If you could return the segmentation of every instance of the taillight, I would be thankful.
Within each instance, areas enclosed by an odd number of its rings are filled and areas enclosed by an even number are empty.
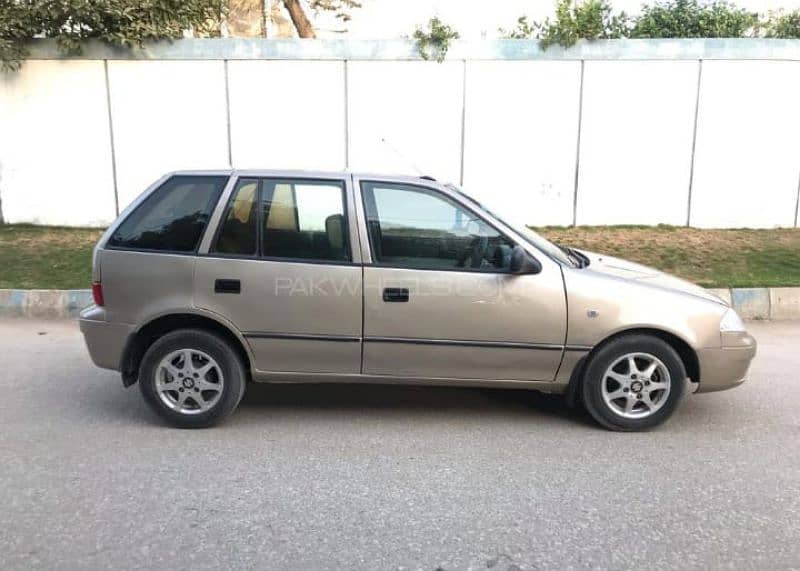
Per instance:
[[[104,306],[104,300],[103,295],[102,286],[101,282],[92,282],[92,293],[94,302],[98,306]]]

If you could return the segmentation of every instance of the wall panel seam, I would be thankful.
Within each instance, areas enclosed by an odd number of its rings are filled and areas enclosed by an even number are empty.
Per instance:
[[[798,226],[798,212],[800,209],[800,169],[798,169],[798,180],[795,211],[794,222],[794,227],[797,228]]]
[[[344,140],[345,146],[344,150],[345,168],[346,170],[350,168],[350,124],[349,101],[349,64],[346,58],[343,62],[344,83],[343,87],[344,91]]]
[[[583,103],[584,81],[585,61],[581,59],[580,66],[580,77],[579,90],[578,113],[576,149],[575,161],[574,176],[573,201],[573,214],[572,225],[577,226],[578,195],[580,162]]]
[[[119,207],[118,184],[114,135],[112,106],[111,97],[108,59],[103,60],[104,66],[104,74],[106,97],[108,122],[109,130],[109,140],[112,171],[112,181],[114,195],[115,213],[115,217],[119,216],[120,211]]]
[[[698,69],[694,115],[693,122],[693,130],[691,150],[690,166],[687,201],[687,212],[686,225],[688,228],[691,224],[691,213],[695,166],[696,144],[699,119],[700,99],[703,63],[702,59],[698,61]]]
[[[229,76],[229,62],[226,58],[224,61],[223,59],[224,69],[225,104],[226,112],[227,148],[228,154],[228,163],[230,168],[233,168],[232,159],[232,145],[231,122],[230,99]]]
[[[462,91],[461,114],[461,128],[460,151],[460,168],[459,183],[463,188],[464,182],[465,156],[465,124],[466,114],[467,64],[467,59],[463,60],[462,79]]]

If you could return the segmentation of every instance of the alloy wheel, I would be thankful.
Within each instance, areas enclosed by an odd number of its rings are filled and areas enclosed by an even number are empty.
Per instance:
[[[671,388],[671,380],[669,372],[665,364],[652,354],[639,352],[625,354],[613,362],[604,373],[601,385],[602,396],[609,409],[621,417],[632,419],[646,418],[662,408],[667,401]]]
[[[155,373],[155,389],[161,400],[167,407],[179,413],[191,415],[206,412],[215,406],[222,396],[224,380],[221,368],[215,360],[205,352],[187,348],[171,352],[160,361]]]

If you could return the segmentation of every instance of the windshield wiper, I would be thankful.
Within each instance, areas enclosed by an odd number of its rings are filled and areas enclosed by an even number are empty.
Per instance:
[[[582,264],[581,267],[584,268],[589,266],[590,264],[590,259],[586,255],[579,251],[571,248],[570,250],[577,258],[581,260]]]
[[[567,246],[557,245],[569,258],[578,268],[583,268],[587,267],[591,263],[588,257],[576,250]]]

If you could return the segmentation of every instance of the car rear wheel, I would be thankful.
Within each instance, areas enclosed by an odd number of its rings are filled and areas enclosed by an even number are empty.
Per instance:
[[[222,420],[235,410],[244,394],[246,373],[240,357],[227,341],[208,331],[184,329],[171,332],[158,339],[146,352],[141,365],[140,388],[145,400],[157,414],[173,426],[184,428],[199,428],[211,426]]]
[[[632,334],[619,337],[601,346],[590,358],[585,369],[582,388],[582,397],[586,409],[597,422],[608,429],[622,431],[646,430],[662,423],[670,417],[686,392],[686,371],[681,358],[671,346],[657,337],[641,334]]]

